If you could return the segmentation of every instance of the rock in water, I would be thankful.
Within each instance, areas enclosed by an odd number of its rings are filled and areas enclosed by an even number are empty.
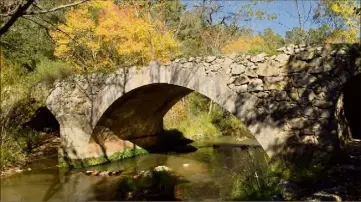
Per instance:
[[[95,171],[86,171],[85,174],[88,175],[93,175],[91,174]]]
[[[168,172],[172,171],[169,167],[165,166],[158,166],[154,168],[154,171],[159,172],[165,172],[163,171]]]

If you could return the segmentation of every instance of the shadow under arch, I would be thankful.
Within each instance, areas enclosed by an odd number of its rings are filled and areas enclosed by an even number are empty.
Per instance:
[[[341,92],[342,93],[339,99],[338,110],[338,118],[342,124],[341,130],[339,135],[341,140],[346,141],[353,139],[361,139],[361,125],[360,127],[361,119],[361,74],[357,74],[349,79],[345,84]]]
[[[189,94],[194,91],[188,88],[172,84],[164,83],[155,83],[138,87],[124,94],[112,103],[103,114],[95,126],[88,144],[100,146],[102,152],[107,160],[111,161],[108,157],[109,150],[114,151],[123,151],[132,150],[135,156],[136,148],[140,147],[148,152],[158,152],[169,151],[173,145],[185,145],[194,141],[183,137],[182,132],[175,130],[165,131],[163,125],[163,118],[166,114],[176,103]],[[191,146],[180,152],[196,151],[195,147]],[[209,99],[208,96],[201,94]]]
[[[60,127],[59,123],[55,117],[51,112],[46,106],[42,106],[37,109],[29,121],[25,122],[22,126],[25,127],[29,127],[34,130],[37,131],[49,133],[52,133],[58,136],[59,135]]]
[[[158,135],[164,132],[163,125],[163,117],[170,108],[182,98],[192,92],[190,89],[170,84],[161,84],[151,84],[139,87],[126,93],[119,98],[108,107],[99,120],[94,129],[89,142],[91,144],[96,144],[101,145],[104,154],[106,149],[112,149],[108,147],[116,147],[116,149],[134,148],[135,145],[147,149],[151,147],[155,142]]]

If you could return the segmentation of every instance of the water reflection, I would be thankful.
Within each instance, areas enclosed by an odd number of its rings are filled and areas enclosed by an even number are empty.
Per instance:
[[[181,183],[177,184],[174,193],[183,200],[222,200],[229,194],[232,176],[236,173],[240,175],[247,175],[249,171],[248,167],[256,161],[261,164],[264,160],[264,151],[259,148],[252,148],[245,150],[238,147],[229,146],[216,148],[210,147],[203,147],[192,153],[182,154],[151,154],[104,165],[96,166],[91,169],[97,170],[106,170],[110,171],[123,170],[127,173],[135,173],[144,170],[148,170],[160,165],[164,165],[170,168],[179,176],[183,179]],[[109,176],[105,177],[95,176],[87,176],[81,173],[82,170],[71,170],[73,171],[60,170],[54,166],[46,169],[38,168],[14,175],[1,181],[1,200],[9,200],[13,201],[26,200],[109,200],[119,200],[119,187],[122,182],[123,176]],[[40,162],[35,164],[48,167],[49,162]]]

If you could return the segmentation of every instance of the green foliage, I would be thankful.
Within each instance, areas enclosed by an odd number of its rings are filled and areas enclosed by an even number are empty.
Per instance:
[[[31,72],[23,68],[20,62],[11,62],[2,58],[1,81],[1,106],[2,112],[0,116],[0,122],[2,126],[1,128],[2,148],[5,152],[1,156],[1,166],[10,166],[16,162],[20,164],[30,150],[39,145],[41,138],[41,134],[24,127],[23,126],[24,123],[30,120],[34,113],[39,107],[44,106],[46,88],[41,84],[36,84],[35,79],[39,78],[37,71]]]
[[[285,43],[288,44],[302,44],[300,43],[315,45],[319,45],[324,44],[331,33],[331,29],[329,25],[322,25],[322,26],[316,29],[309,29],[308,31],[304,31],[298,27],[294,27],[291,31],[287,31],[285,37]]]
[[[274,32],[273,31],[272,29],[268,28],[264,30],[263,38],[265,42],[265,50],[264,52],[271,54],[275,54],[277,53],[276,50],[277,49],[285,45],[282,36]]]
[[[1,133],[1,137],[2,143],[1,147],[0,164],[1,165],[0,169],[3,169],[11,165],[20,165],[23,160],[25,156],[25,153],[23,149],[23,145],[17,144],[16,145],[16,140],[14,139],[14,135],[18,132],[16,131],[11,131],[7,130],[7,131],[2,130]]]
[[[314,12],[313,19],[316,23],[329,25],[331,27],[329,36],[326,41],[328,43],[355,43],[359,35],[361,23],[360,16],[356,11],[360,9],[361,5],[359,0],[347,0],[349,1],[337,0],[332,1],[324,0],[320,0]]]
[[[210,101],[210,99],[196,92],[190,94],[184,98],[186,104],[183,106],[176,106],[175,109],[171,109],[170,113],[180,113],[176,116],[172,116],[167,114],[164,118],[164,124],[166,129],[178,129],[186,137],[196,141],[201,141],[218,137],[224,135],[231,135],[239,137],[244,136],[251,138],[253,137],[249,130],[242,124],[240,120],[222,108],[216,103]],[[179,108],[186,108],[186,110],[179,110]]]
[[[302,182],[313,181],[319,179],[326,178],[329,174],[327,167],[329,165],[333,166],[332,163],[332,157],[328,154],[319,154],[306,163],[299,160],[296,165],[294,162],[287,161],[282,159],[274,160],[270,163],[269,168],[273,175],[281,179],[294,182]]]
[[[53,53],[54,47],[50,38],[46,32],[46,30],[31,22],[24,19],[19,19],[9,31],[5,35],[1,37],[0,46],[3,51],[4,56],[9,60],[17,63],[30,71],[34,70],[37,63],[44,58],[53,58]]]
[[[39,82],[51,82],[55,77],[59,78],[63,77],[63,70],[60,71],[59,65],[52,62],[54,49],[52,41],[47,32],[44,28],[35,23],[25,19],[19,19],[7,33],[0,38],[1,58],[1,106],[2,112],[0,116],[2,145],[0,162],[2,166],[8,166],[23,163],[24,158],[31,149],[39,145],[41,137],[40,133],[31,130],[23,127],[24,123],[30,120],[34,113],[39,107],[44,105],[44,94],[45,90]],[[51,22],[56,15],[52,13],[51,18],[47,15],[41,16]],[[44,6],[41,1],[39,6]]]
[[[176,126],[173,128],[176,128],[184,134],[184,136],[190,139],[197,141],[201,141],[214,138],[214,137],[221,136],[221,134],[218,130],[211,122],[209,117],[207,113],[201,113],[196,116],[190,116],[185,120],[180,123]]]
[[[72,74],[74,74],[74,70],[72,69],[65,63],[57,61],[53,61],[46,59],[45,59],[40,61],[40,62],[37,66],[35,71],[32,76],[33,76],[34,81],[38,83],[42,83],[50,85],[51,84],[56,80],[60,79],[61,80],[71,75]]]
[[[190,113],[193,115],[196,115],[202,112],[206,112],[208,110],[209,98],[206,97],[198,93],[192,93],[187,96],[187,101]]]
[[[220,121],[216,123],[215,124],[220,131],[221,131],[223,135],[230,135],[238,137],[242,137],[244,136],[250,138],[254,138],[252,134],[248,129],[246,126],[244,126],[242,122],[237,118],[233,116],[227,116],[227,117],[220,119]]]

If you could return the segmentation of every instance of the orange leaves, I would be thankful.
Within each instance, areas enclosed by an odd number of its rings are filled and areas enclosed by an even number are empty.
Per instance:
[[[163,62],[170,60],[172,56],[178,55],[178,43],[174,38],[172,33],[165,31],[164,25],[158,21],[153,19],[144,20],[144,18],[138,17],[136,9],[130,6],[120,6],[113,3],[113,1],[101,1],[93,0],[85,6],[79,7],[67,13],[65,24],[58,27],[66,33],[56,31],[51,33],[56,41],[56,56],[68,60],[73,63],[85,65],[88,69],[95,70],[105,68],[115,68],[120,66],[141,65],[145,65],[151,60],[157,60]]]

